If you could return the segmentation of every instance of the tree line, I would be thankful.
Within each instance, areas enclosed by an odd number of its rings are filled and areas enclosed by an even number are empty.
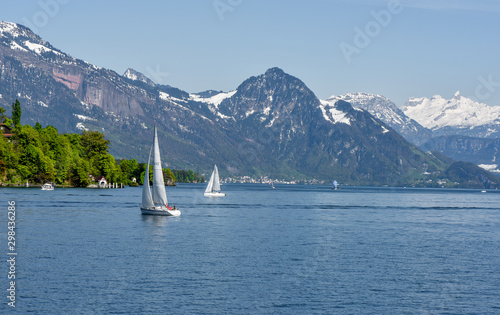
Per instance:
[[[8,138],[0,134],[0,180],[1,184],[19,185],[27,182],[41,184],[47,182],[78,187],[86,187],[104,176],[109,183],[122,183],[130,185],[143,184],[146,167],[146,163],[138,163],[136,159],[128,160],[116,160],[109,152],[110,141],[105,139],[103,134],[97,131],[84,131],[80,134],[60,134],[56,128],[50,125],[45,127],[38,123],[33,127],[29,125],[21,125],[21,106],[17,99],[12,105],[12,115],[9,117],[5,115],[5,109],[0,107],[0,119],[5,125],[12,129],[12,137]],[[172,184],[176,182],[203,182],[204,178],[190,170],[173,170],[163,169],[165,183]],[[152,181],[152,167],[149,176]]]

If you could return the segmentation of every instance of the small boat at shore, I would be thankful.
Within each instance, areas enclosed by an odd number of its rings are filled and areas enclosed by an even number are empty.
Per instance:
[[[145,215],[176,216],[180,216],[181,212],[177,209],[168,205],[167,197],[165,187],[163,176],[163,171],[161,165],[160,151],[158,141],[157,130],[155,124],[154,132],[153,146],[150,152],[146,169],[142,195],[141,213]],[[149,175],[149,168],[151,160],[151,151],[153,152],[153,180],[152,189],[150,188]]]
[[[46,184],[42,185],[41,190],[48,191],[54,190],[54,185],[50,183],[44,183]]]

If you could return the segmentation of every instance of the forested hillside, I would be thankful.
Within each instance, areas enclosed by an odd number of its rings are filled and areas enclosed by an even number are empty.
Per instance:
[[[80,134],[60,134],[56,128],[50,125],[45,127],[38,123],[33,127],[29,125],[21,125],[21,106],[18,100],[13,104],[11,117],[6,117],[2,111],[0,121],[3,121],[3,126],[11,130],[11,135],[0,134],[0,185],[22,185],[27,181],[32,184],[41,184],[47,182],[53,182],[57,184],[84,187],[105,177],[108,182],[130,184],[138,183],[142,184],[146,167],[145,163],[138,163],[135,159],[118,161],[109,153],[110,141],[105,139],[102,133],[95,131],[84,131]],[[200,176],[192,171],[176,171],[182,182],[204,181]],[[165,182],[173,185],[176,180],[174,172],[169,169],[164,169]]]

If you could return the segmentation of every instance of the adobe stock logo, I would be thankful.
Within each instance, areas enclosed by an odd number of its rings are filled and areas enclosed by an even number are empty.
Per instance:
[[[490,98],[496,91],[500,86],[500,82],[496,81],[494,81],[493,76],[491,73],[486,79],[483,75],[478,77],[479,83],[476,87],[475,92],[475,97],[481,101],[484,101]]]
[[[225,14],[228,12],[232,12],[235,8],[242,4],[243,0],[214,0],[212,4],[218,16],[220,21],[223,22],[225,18]]]
[[[360,55],[361,51],[370,45],[373,39],[380,35],[383,29],[387,27],[391,22],[394,15],[398,15],[404,10],[399,0],[389,0],[387,4],[387,8],[379,11],[371,11],[370,15],[374,18],[365,25],[363,29],[356,27],[354,29],[355,34],[353,40],[353,44],[343,42],[339,45],[341,50],[347,63],[350,64],[354,54]]]

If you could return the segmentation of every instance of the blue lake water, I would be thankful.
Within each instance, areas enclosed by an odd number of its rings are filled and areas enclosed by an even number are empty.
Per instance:
[[[141,216],[139,208],[141,188],[111,189],[56,189],[50,192],[38,189],[0,188],[3,207],[0,223],[2,264],[0,310],[9,311],[7,296],[7,201],[16,200],[16,260],[16,313],[55,314],[102,313],[123,314],[157,313],[162,314],[500,314],[500,191],[425,189],[360,188],[348,187],[335,192],[324,186],[278,185],[274,190],[265,185],[229,184],[222,186],[228,197],[217,199],[203,198],[204,186],[193,184],[167,188],[169,201],[182,209],[180,218]]]

